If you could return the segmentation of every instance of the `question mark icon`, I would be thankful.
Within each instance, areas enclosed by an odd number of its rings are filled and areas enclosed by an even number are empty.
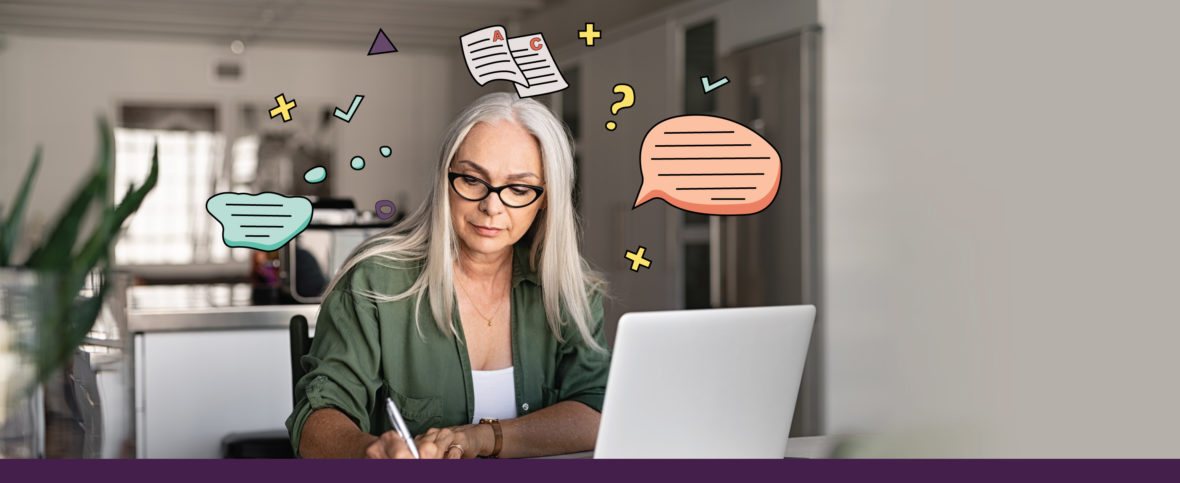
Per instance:
[[[613,92],[617,94],[623,94],[623,98],[619,101],[612,104],[611,109],[612,115],[617,114],[620,110],[634,106],[634,90],[629,84],[616,84],[613,89]],[[608,121],[605,126],[607,130],[613,131],[617,126],[614,121]]]

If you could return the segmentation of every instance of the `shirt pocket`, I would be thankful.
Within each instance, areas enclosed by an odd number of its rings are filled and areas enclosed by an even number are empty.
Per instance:
[[[422,434],[432,427],[441,427],[442,402],[441,398],[433,397],[413,397],[394,390],[386,382],[385,387],[386,393],[396,404],[412,435]],[[382,399],[379,403],[382,407],[381,413],[385,413],[384,406],[386,402]]]

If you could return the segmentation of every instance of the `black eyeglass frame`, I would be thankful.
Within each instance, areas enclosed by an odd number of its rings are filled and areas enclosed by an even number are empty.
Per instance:
[[[504,205],[513,208],[521,208],[529,206],[539,200],[544,192],[544,188],[539,186],[524,184],[511,184],[495,187],[492,186],[486,181],[474,176],[452,172],[448,172],[449,184],[455,193],[465,200],[478,202],[484,200],[494,192]],[[502,190],[513,187],[528,189],[534,191],[536,195],[533,200],[523,205],[512,205],[505,201],[501,194]],[[462,194],[459,188],[454,185],[454,181],[459,178],[468,178],[484,185],[487,190],[484,196],[476,199],[470,198]]]

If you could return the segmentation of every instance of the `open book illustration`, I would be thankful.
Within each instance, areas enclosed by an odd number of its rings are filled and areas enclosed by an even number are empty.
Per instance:
[[[505,27],[497,25],[474,31],[461,37],[460,42],[466,64],[472,77],[480,86],[494,80],[507,80],[516,84],[517,93],[523,98],[560,91],[568,87],[541,33],[507,38]]]

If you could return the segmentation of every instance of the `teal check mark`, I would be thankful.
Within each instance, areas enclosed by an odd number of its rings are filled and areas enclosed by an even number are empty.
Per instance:
[[[727,77],[723,77],[717,81],[713,83],[709,83],[707,76],[702,76],[701,80],[705,93],[709,93],[711,91],[728,83],[729,81]]]
[[[356,95],[353,100],[349,110],[346,112],[338,107],[335,110],[334,115],[342,120],[349,123],[351,119],[364,97],[363,95]]]

